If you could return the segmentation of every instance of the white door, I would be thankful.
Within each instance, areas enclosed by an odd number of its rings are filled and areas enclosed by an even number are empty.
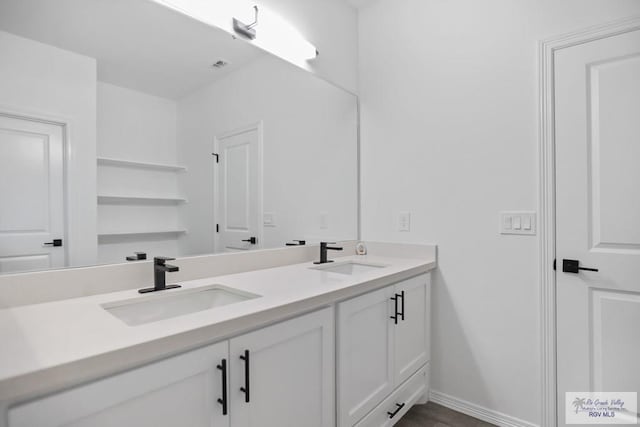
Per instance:
[[[429,359],[428,335],[430,322],[429,313],[429,274],[424,274],[396,284],[395,289],[396,296],[400,298],[399,310],[402,314],[395,328],[395,355],[394,359],[395,373],[395,386],[399,385],[405,381],[421,368]]]
[[[387,287],[340,303],[338,307],[338,417],[338,425],[342,427],[353,426],[370,411],[378,405],[394,388],[394,332],[395,322],[391,317],[394,313],[394,304],[391,299],[394,295],[394,286]]]
[[[223,399],[222,383],[222,363],[228,357],[228,340],[220,343],[180,355],[85,385],[55,394],[9,409],[8,427],[49,427],[53,426],[96,427],[130,426],[143,427],[174,427],[179,426],[202,427],[229,427],[230,414],[224,415],[218,399]]]
[[[233,427],[335,427],[334,398],[334,313],[331,307],[322,310],[262,329],[230,340],[231,376],[231,422]]]
[[[558,425],[565,425],[565,392],[640,392],[640,267],[640,31],[634,31],[560,50],[555,55],[556,172],[557,240],[557,321]],[[563,260],[578,260],[580,267],[595,268],[599,271],[580,270],[576,273],[563,272]]]
[[[216,138],[215,149],[218,156],[217,171],[217,191],[214,197],[217,206],[218,220],[216,247],[218,251],[240,251],[260,248],[262,236],[262,171],[261,148],[261,129],[259,125],[245,128]]]
[[[0,273],[52,268],[65,266],[65,246],[44,245],[57,239],[62,239],[60,243],[65,244],[64,213],[64,159],[63,128],[58,125],[0,115]]]

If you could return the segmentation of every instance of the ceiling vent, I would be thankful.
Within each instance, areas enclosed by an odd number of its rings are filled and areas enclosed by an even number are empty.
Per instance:
[[[211,65],[212,68],[217,69],[223,68],[229,64],[227,61],[221,59],[215,62]]]

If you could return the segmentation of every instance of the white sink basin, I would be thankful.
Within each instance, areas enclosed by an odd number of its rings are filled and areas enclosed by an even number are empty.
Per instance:
[[[346,261],[344,262],[338,262],[321,265],[315,267],[311,267],[311,269],[335,273],[347,275],[351,275],[364,273],[386,267],[385,265],[380,264],[368,263],[356,261]]]
[[[102,304],[102,308],[128,325],[134,326],[171,318],[252,299],[260,296],[219,285],[208,286],[177,291],[163,291],[154,295],[118,301]]]

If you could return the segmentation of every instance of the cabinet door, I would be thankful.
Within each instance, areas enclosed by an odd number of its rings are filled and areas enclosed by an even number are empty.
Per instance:
[[[53,426],[96,427],[130,426],[143,427],[172,427],[179,426],[202,427],[229,427],[229,416],[222,416],[222,408],[217,399],[222,396],[222,371],[216,368],[228,354],[228,342],[225,341],[110,377],[11,408],[8,415],[8,427],[49,427]]]
[[[341,303],[338,307],[338,407],[339,426],[343,427],[352,426],[383,400],[394,388],[393,353],[394,345],[394,322],[390,317],[393,313],[394,303],[390,300],[394,293],[394,287],[390,286]]]
[[[399,312],[404,308],[404,312],[400,317],[395,329],[395,386],[400,385],[422,367],[429,359],[429,333],[430,327],[429,300],[430,296],[429,275],[425,274],[395,284],[395,294],[400,297]]]
[[[262,329],[230,340],[231,376],[231,421],[233,427],[333,427],[335,418],[334,407],[334,322],[333,307],[322,310]]]

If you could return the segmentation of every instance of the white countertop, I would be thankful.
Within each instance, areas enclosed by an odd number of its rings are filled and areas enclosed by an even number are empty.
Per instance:
[[[338,261],[354,260],[385,265],[387,267],[353,275],[348,275],[310,269],[311,262],[191,281],[181,282],[182,289],[168,290],[162,293],[178,292],[185,289],[217,284],[260,295],[258,298],[181,316],[136,326],[129,326],[103,309],[100,304],[134,298],[145,299],[150,294],[140,295],[136,289],[0,310],[0,402],[14,402],[107,375],[217,341],[328,305],[406,278],[429,271],[437,266],[435,258],[424,259],[366,255],[360,256],[339,257]]]

